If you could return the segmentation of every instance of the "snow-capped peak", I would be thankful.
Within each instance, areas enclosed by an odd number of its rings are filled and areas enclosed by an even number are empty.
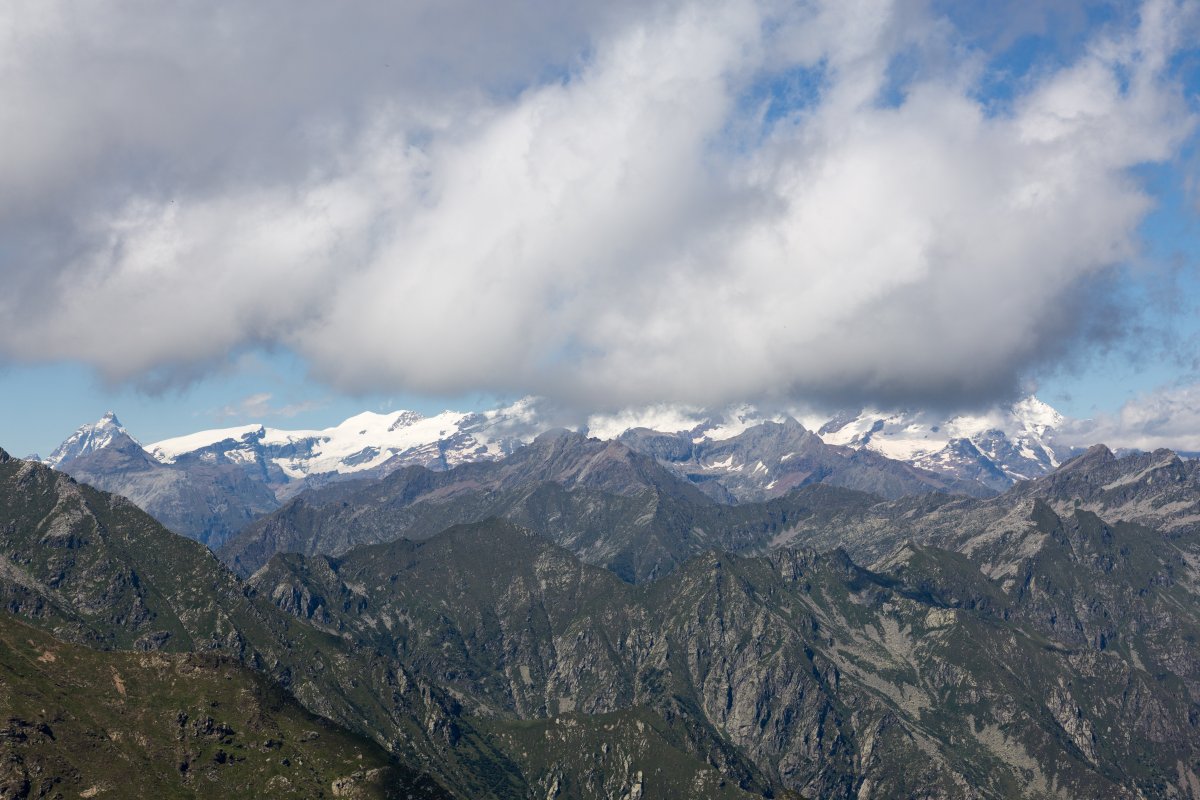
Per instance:
[[[281,498],[310,484],[352,475],[383,475],[410,464],[444,470],[463,463],[503,458],[542,432],[565,421],[537,398],[525,398],[505,407],[479,412],[444,411],[427,417],[414,411],[362,412],[328,428],[317,430],[283,430],[256,424],[206,430],[157,442],[144,449],[159,463],[185,465],[193,461],[236,464],[268,483]],[[1033,396],[1009,406],[999,406],[983,412],[946,418],[927,412],[851,411],[830,419],[795,413],[790,416],[765,412],[748,405],[733,405],[714,411],[667,404],[588,418],[580,427],[592,435],[612,440],[638,427],[675,436],[690,447],[717,448],[768,422],[801,424],[829,444],[869,449],[926,469],[1002,489],[1015,481],[1050,472],[1068,453],[1055,450],[1054,435],[1065,422],[1056,410]],[[80,428],[44,461],[52,467],[107,446],[126,432],[111,411],[97,422]],[[775,487],[770,461],[750,452],[727,471],[763,472],[763,482]],[[782,462],[794,453],[777,454]]]
[[[101,449],[112,443],[119,436],[131,437],[112,411],[107,411],[97,422],[83,425],[55,449],[42,463],[56,468],[68,461]]]
[[[1012,406],[1012,418],[1022,424],[1024,430],[1042,435],[1049,429],[1061,429],[1066,418],[1050,405],[1033,396],[1029,396],[1019,401]]]
[[[282,482],[291,483],[313,476],[377,471],[381,474],[412,463],[442,469],[462,463],[503,457],[534,437],[542,429],[528,402],[520,401],[509,407],[480,413],[447,411],[431,416],[405,410],[382,413],[370,411],[359,413],[329,428],[318,430],[288,430],[265,427],[260,424],[209,430],[157,442],[146,449],[158,461],[172,464],[186,457],[219,458],[250,467],[276,472]]]
[[[155,459],[163,463],[172,463],[181,455],[203,449],[228,440],[236,442],[244,441],[249,437],[261,437],[266,431],[260,423],[229,428],[204,430],[191,434],[164,440],[150,445],[146,449]]]
[[[907,461],[923,468],[961,477],[979,478],[980,471],[1006,477],[993,488],[1003,488],[1002,483],[1034,477],[1054,469],[1061,460],[1054,444],[1055,431],[1063,426],[1064,417],[1051,406],[1032,395],[1009,406],[997,406],[982,412],[944,418],[925,412],[882,412],[874,410],[839,414],[817,429],[825,443],[870,449],[892,458]]]

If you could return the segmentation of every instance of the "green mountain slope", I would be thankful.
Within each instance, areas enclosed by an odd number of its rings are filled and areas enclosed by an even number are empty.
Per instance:
[[[0,591],[9,612],[63,639],[99,648],[175,652],[214,652],[234,657],[274,679],[311,711],[376,740],[404,763],[467,795],[487,796],[473,769],[459,765],[459,759],[514,773],[507,761],[465,723],[453,723],[458,703],[439,687],[416,679],[406,669],[361,643],[332,636],[283,613],[245,586],[198,543],[171,533],[125,499],[95,490],[36,463],[13,459],[0,451]]]
[[[266,797],[446,798],[438,786],[400,767],[375,744],[312,715],[263,678],[227,658],[212,655],[104,653],[58,640],[5,614],[0,618],[0,797],[124,797],[193,798],[219,796]]]

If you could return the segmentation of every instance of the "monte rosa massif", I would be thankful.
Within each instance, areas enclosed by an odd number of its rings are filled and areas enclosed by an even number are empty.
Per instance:
[[[574,428],[580,433],[650,457],[723,504],[765,500],[814,482],[869,492],[888,499],[934,491],[975,496],[995,494],[1020,481],[1048,473],[1076,452],[1055,440],[1065,418],[1044,402],[1030,397],[984,414],[943,417],[927,412],[846,411],[829,417],[764,413],[745,405],[707,414],[671,407],[590,418]],[[98,487],[128,497],[172,529],[215,548],[253,520],[276,509],[302,490],[351,479],[380,478],[408,466],[441,472],[465,464],[503,459],[555,427],[558,420],[534,397],[482,413],[448,411],[427,417],[411,411],[363,412],[325,430],[283,430],[256,424],[202,431],[142,446],[110,412],[97,422],[81,426],[42,462]]]

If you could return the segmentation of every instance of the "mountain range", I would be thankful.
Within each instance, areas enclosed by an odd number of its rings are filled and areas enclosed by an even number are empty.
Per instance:
[[[214,546],[258,517],[278,507],[279,501],[268,482],[241,464],[203,452],[189,453],[168,463],[157,459],[128,433],[111,411],[96,423],[82,427],[52,453],[47,462],[94,486],[121,494],[152,514],[172,530]]]
[[[359,414],[330,429],[289,431],[254,425],[205,431],[141,446],[111,413],[79,428],[43,462],[99,487],[128,496],[171,529],[216,548],[241,529],[304,490],[353,479],[376,479],[411,466],[442,472],[461,465],[505,459],[549,429],[550,415],[536,399],[527,399],[503,408],[477,413],[448,412],[427,418],[410,411]],[[819,482],[893,498],[934,491],[983,497],[1005,489],[1018,480],[1045,474],[1073,451],[1055,444],[1055,427],[1063,418],[1036,398],[1027,398],[1008,409],[977,417],[960,416],[939,422],[932,414],[884,414],[868,410],[842,413],[824,421],[809,419],[810,430],[790,415],[767,416],[745,406],[706,416],[673,411],[635,417],[592,418],[575,430],[598,434],[651,457],[722,504],[759,501],[783,495],[795,487]]]
[[[947,418],[928,412],[884,412],[869,410],[838,414],[815,428],[824,442],[868,449],[928,470],[968,480],[977,480],[1000,491],[1016,482],[1047,474],[1077,451],[1056,441],[1067,420],[1058,411],[1031,395],[1008,407],[998,407],[981,414],[958,415]]]

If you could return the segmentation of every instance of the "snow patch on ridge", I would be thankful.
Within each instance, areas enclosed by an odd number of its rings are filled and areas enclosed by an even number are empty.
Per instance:
[[[696,443],[704,441],[722,441],[734,438],[749,429],[768,421],[783,422],[787,416],[782,414],[767,415],[747,404],[731,406],[715,412],[710,412],[683,405],[662,404],[638,409],[626,409],[614,414],[594,415],[587,419],[588,435],[603,439],[616,439],[627,431],[639,428],[665,433],[678,433],[691,432]]]
[[[363,412],[322,430],[286,430],[255,424],[203,431],[154,443],[145,449],[162,463],[173,463],[184,457],[215,458],[219,455],[243,466],[260,464],[276,466],[286,480],[295,481],[318,475],[385,471],[413,464],[442,469],[471,461],[502,458],[541,432],[535,400],[526,397],[506,407],[482,412],[445,411],[427,418],[416,411]]]
[[[1062,459],[1054,441],[1055,433],[1064,423],[1063,415],[1042,401],[1031,395],[1008,407],[995,407],[982,413],[957,415],[946,419],[927,412],[885,412],[870,408],[854,414],[839,414],[818,428],[818,433],[826,443],[873,450],[885,456],[939,472],[965,477],[980,470],[995,472],[995,480],[1001,483],[1000,472],[1010,482],[1036,476],[1056,468]]]
[[[148,445],[145,449],[157,460],[163,463],[174,463],[181,455],[199,450],[227,440],[239,441],[250,435],[260,433],[265,430],[262,425],[245,425],[230,428],[203,430],[195,433],[168,439]]]

